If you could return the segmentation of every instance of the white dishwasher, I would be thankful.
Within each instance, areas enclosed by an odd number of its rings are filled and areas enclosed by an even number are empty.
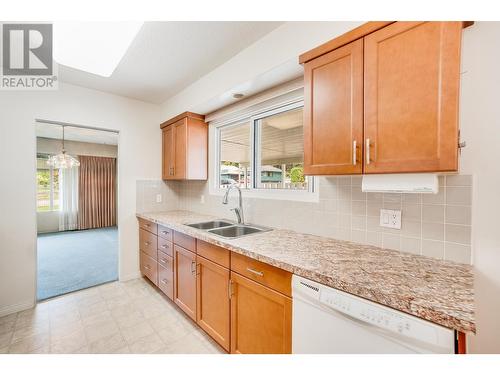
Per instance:
[[[406,353],[447,353],[451,354],[455,352],[455,331],[398,311],[337,290],[295,275],[293,275],[292,284],[293,295],[292,350],[293,354],[364,354],[385,353],[389,354]]]

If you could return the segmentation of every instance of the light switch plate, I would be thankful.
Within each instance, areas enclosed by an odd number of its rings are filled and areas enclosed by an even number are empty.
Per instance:
[[[383,227],[391,228],[396,229],[401,229],[401,210],[395,210],[381,209],[380,212],[380,226]]]
[[[156,203],[161,203],[162,201],[162,194],[157,194],[156,197]]]

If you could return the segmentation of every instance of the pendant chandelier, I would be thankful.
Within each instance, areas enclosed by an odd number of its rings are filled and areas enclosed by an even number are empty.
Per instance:
[[[80,162],[75,158],[70,155],[66,154],[64,146],[65,136],[65,127],[66,126],[62,125],[62,150],[60,154],[50,156],[47,162],[48,165],[55,169],[65,169],[74,167],[80,165]]]

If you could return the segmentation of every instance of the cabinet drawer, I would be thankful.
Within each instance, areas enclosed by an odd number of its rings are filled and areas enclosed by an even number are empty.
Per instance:
[[[170,228],[160,225],[158,225],[158,236],[162,238],[171,242],[172,242],[173,236],[173,232]]]
[[[151,222],[147,220],[140,218],[138,218],[140,228],[152,233],[156,235],[157,233],[158,228],[157,224]]]
[[[229,269],[230,265],[230,251],[221,247],[199,240],[197,240],[197,245],[196,250],[197,254],[218,264]]]
[[[158,265],[158,287],[164,292],[166,296],[172,300],[173,296],[173,272],[172,268],[164,268],[160,262]],[[172,265],[172,259],[169,264]]]
[[[156,259],[157,255],[157,236],[141,228],[139,234],[139,249],[154,259]]]
[[[174,239],[173,243],[193,252],[196,252],[196,241],[194,238],[179,232],[174,231],[173,237]]]
[[[170,256],[173,256],[173,243],[166,239],[161,237],[158,237],[158,250]]]
[[[264,263],[233,252],[231,256],[231,270],[259,283],[282,293],[287,296],[291,296],[291,273],[273,266]]]
[[[159,250],[158,252],[158,256],[157,261],[159,265],[171,271],[173,271],[173,257]]]
[[[149,279],[156,285],[158,285],[157,274],[158,270],[157,269],[157,261],[152,258],[145,253],[141,251],[140,254],[140,265],[141,273]]]

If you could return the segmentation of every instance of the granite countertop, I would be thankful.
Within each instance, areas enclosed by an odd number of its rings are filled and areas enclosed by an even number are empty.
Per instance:
[[[402,252],[286,230],[280,229],[242,237],[235,239],[227,239],[184,225],[216,219],[217,217],[186,211],[168,211],[153,213],[141,213],[136,216],[170,227],[172,229],[272,265],[309,279],[404,312],[449,328],[468,333],[475,333],[473,274],[471,266]]]

